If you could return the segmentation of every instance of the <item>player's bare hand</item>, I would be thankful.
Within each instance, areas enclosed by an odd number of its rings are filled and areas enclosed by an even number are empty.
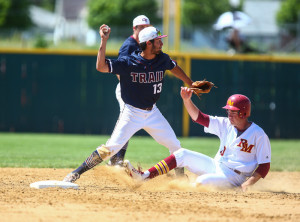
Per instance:
[[[187,100],[191,98],[193,93],[193,92],[190,88],[186,87],[181,87],[181,91],[180,93],[183,100]]]
[[[99,31],[99,32],[101,39],[103,39],[107,40],[109,37],[111,31],[110,27],[105,24],[104,24],[100,26]]]

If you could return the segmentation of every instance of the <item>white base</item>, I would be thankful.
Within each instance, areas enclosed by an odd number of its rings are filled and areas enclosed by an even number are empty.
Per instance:
[[[46,188],[56,187],[57,188],[68,188],[79,189],[79,186],[76,184],[69,182],[59,181],[53,180],[49,180],[47,181],[40,181],[33,183],[30,184],[30,187],[33,188],[39,189]]]

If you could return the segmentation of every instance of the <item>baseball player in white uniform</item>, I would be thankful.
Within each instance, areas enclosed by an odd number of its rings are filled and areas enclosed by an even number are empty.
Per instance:
[[[130,55],[121,57],[115,60],[111,59],[106,59],[106,45],[111,30],[104,24],[100,27],[99,31],[101,38],[101,42],[97,58],[96,69],[101,72],[120,75],[121,97],[125,104],[121,112],[113,132],[110,138],[105,145],[100,146],[75,170],[66,176],[64,181],[69,182],[74,182],[79,179],[80,175],[105,160],[116,154],[133,135],[138,131],[143,129],[151,135],[156,141],[169,149],[170,153],[173,153],[181,148],[180,142],[177,138],[173,130],[156,105],[156,103],[159,98],[163,88],[165,70],[169,71],[188,85],[191,86],[193,82],[177,64],[166,54],[162,52],[163,43],[161,39],[168,36],[162,34],[154,27],[145,27],[139,34],[140,47],[142,51],[136,51]]]
[[[241,187],[243,191],[246,191],[248,186],[255,184],[260,178],[264,178],[267,174],[270,168],[271,154],[271,148],[269,138],[259,126],[248,120],[251,110],[251,102],[246,96],[239,94],[232,95],[228,98],[226,106],[222,107],[227,111],[227,117],[210,116],[203,113],[195,106],[191,99],[193,91],[186,87],[182,87],[181,94],[184,104],[193,121],[205,126],[204,131],[218,136],[220,139],[220,146],[216,156],[212,158],[203,154],[182,148],[174,153],[151,168],[144,172],[140,172],[133,167],[128,160],[124,161],[126,165],[127,171],[133,178],[141,180],[150,179],[168,172],[175,167],[185,167],[190,171],[198,176],[195,184],[210,185],[222,188]]]

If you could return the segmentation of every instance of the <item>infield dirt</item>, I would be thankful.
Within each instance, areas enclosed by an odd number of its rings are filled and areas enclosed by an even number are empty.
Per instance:
[[[12,222],[17,221],[98,221],[179,221],[215,221],[222,222],[275,221],[300,221],[300,172],[270,172],[265,180],[260,180],[252,189],[245,193],[234,191],[223,191],[200,187],[194,188],[188,183],[196,177],[186,171],[188,178],[179,180],[171,176],[162,176],[140,184],[135,182],[119,169],[105,166],[100,166],[82,175],[76,183],[80,186],[80,190],[56,188],[36,189],[29,187],[30,183],[43,180],[62,180],[72,169],[35,169],[13,168],[0,168],[0,221]]]

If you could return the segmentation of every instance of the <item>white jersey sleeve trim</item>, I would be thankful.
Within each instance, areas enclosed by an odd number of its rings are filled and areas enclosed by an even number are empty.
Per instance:
[[[173,65],[174,63],[174,69],[177,65],[177,63],[176,62],[172,60]]]

